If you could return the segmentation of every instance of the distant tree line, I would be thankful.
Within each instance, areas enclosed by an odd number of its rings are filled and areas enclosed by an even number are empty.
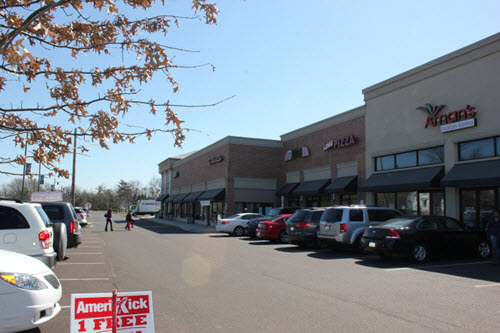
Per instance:
[[[157,199],[161,191],[161,179],[158,177],[153,177],[145,186],[139,180],[126,181],[121,179],[115,187],[111,188],[102,185],[97,187],[93,190],[80,189],[76,186],[75,193],[75,205],[84,207],[87,203],[91,203],[91,210],[105,210],[109,208],[116,210],[127,210],[131,205],[136,204],[138,200],[149,199]],[[7,198],[17,198],[25,200],[30,200],[32,192],[47,192],[51,191],[51,184],[38,185],[38,180],[26,178],[24,186],[24,193],[22,193],[22,178],[15,178],[6,184],[0,185],[0,197]],[[56,188],[56,191],[63,191],[63,200],[70,202],[71,198],[71,187]]]

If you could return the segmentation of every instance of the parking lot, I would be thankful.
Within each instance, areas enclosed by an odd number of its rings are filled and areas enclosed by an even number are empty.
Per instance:
[[[58,316],[39,328],[40,332],[69,332],[70,303],[71,293],[109,292],[115,288],[121,291],[152,290],[155,313],[156,332],[305,332],[313,329],[317,332],[401,332],[500,332],[500,267],[491,265],[489,260],[483,261],[472,258],[458,258],[436,259],[422,265],[414,265],[403,259],[381,260],[376,256],[360,255],[350,251],[317,250],[244,237],[231,237],[224,234],[202,234],[187,232],[146,219],[139,219],[131,232],[124,231],[123,217],[115,216],[115,232],[104,232],[104,213],[92,212],[96,216],[93,227],[83,228],[83,241],[79,247],[68,251],[68,259],[57,264],[55,271],[63,286],[63,296],[60,303],[63,308]]]

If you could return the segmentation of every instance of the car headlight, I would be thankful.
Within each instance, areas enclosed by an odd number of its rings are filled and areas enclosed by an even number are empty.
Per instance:
[[[20,288],[30,290],[40,290],[48,288],[44,283],[34,276],[33,275],[18,273],[0,273],[0,278],[5,281]]]

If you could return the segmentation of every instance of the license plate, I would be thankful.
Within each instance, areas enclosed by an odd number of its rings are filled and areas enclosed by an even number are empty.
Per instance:
[[[373,242],[369,242],[369,247],[373,247],[372,248],[376,247],[376,244]]]
[[[294,228],[295,227],[290,227],[290,231],[291,229],[293,232]]]

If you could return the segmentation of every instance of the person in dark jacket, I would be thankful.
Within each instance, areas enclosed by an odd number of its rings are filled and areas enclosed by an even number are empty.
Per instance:
[[[493,213],[489,220],[486,228],[492,244],[492,253],[493,263],[497,265],[500,263],[499,249],[500,233],[500,213],[497,208]]]
[[[127,223],[125,229],[129,231],[131,230],[131,225],[133,228],[133,221],[132,216],[130,211],[128,211],[128,214],[126,216],[126,221]]]
[[[106,219],[106,224],[105,229],[106,233],[108,228],[108,222],[110,225],[111,231],[115,231],[113,230],[112,217],[112,209],[109,209],[105,215]]]

